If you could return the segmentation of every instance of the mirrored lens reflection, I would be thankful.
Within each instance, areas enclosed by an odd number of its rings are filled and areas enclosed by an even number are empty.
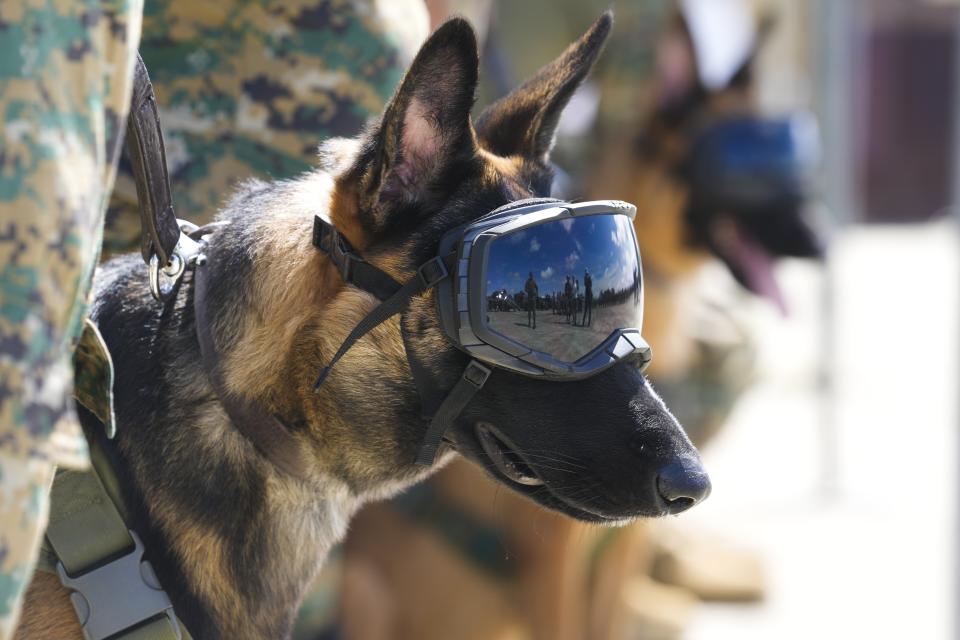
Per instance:
[[[635,237],[630,219],[625,215],[605,214],[563,219],[528,228],[496,239],[490,245],[485,287],[488,327],[499,334],[564,362],[573,363],[600,345],[616,330],[622,328],[641,328],[642,310],[640,295],[640,274]]]

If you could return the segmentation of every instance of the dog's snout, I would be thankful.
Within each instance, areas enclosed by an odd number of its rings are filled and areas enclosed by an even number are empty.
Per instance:
[[[663,467],[659,472],[656,479],[656,485],[658,493],[665,503],[667,510],[670,514],[677,514],[690,508],[708,497],[711,490],[711,483],[708,475],[698,461],[691,460],[682,462],[672,462]]]

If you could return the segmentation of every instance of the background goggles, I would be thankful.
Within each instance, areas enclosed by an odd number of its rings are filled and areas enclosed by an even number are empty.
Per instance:
[[[650,348],[641,337],[643,306],[643,282],[639,251],[633,227],[636,207],[621,201],[594,201],[577,203],[540,199],[515,202],[496,210],[463,229],[452,232],[441,241],[440,256],[456,252],[454,276],[439,283],[437,297],[442,325],[449,338],[467,353],[480,361],[527,375],[569,380],[590,376],[637,352],[645,365],[650,359]]]

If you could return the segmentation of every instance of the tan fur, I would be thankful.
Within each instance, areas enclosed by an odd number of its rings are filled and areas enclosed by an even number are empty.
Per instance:
[[[58,575],[37,570],[24,597],[23,610],[18,627],[14,635],[14,640],[82,640],[83,636],[79,621],[69,599],[70,591],[61,585]]]

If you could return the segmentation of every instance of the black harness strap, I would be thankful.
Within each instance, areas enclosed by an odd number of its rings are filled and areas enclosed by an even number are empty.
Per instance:
[[[358,255],[344,236],[319,216],[314,217],[313,244],[328,256],[340,269],[344,282],[354,285],[376,296],[382,302],[355,326],[328,364],[321,369],[314,385],[315,391],[321,387],[335,364],[362,336],[389,318],[404,311],[413,297],[426,291],[450,275],[456,260],[455,251],[444,257],[436,257],[420,266],[415,277],[402,285],[387,274]],[[430,391],[433,386],[425,369],[414,356],[405,331],[401,330],[408,360],[421,401],[421,414],[430,423],[416,461],[420,465],[429,466],[433,464],[445,433],[473,397],[484,386],[492,371],[473,359],[452,390],[444,396]]]
[[[138,53],[134,71],[133,93],[127,125],[126,146],[133,168],[133,173],[136,185],[141,221],[141,251],[143,259],[149,264],[152,256],[157,256],[161,267],[169,264],[180,237],[180,230],[173,207],[162,134],[154,91],[144,62]]]
[[[404,310],[411,299],[429,289],[448,276],[456,256],[452,254],[445,258],[435,257],[419,267],[416,276],[402,285],[380,269],[364,260],[356,253],[343,235],[318,215],[314,221],[313,244],[326,254],[341,271],[344,282],[354,285],[376,296],[382,303],[361,320],[349,334],[329,363],[321,369],[314,384],[314,389],[319,389],[336,363],[362,336],[389,318]]]
[[[194,271],[194,306],[196,329],[203,366],[220,402],[231,421],[254,445],[265,457],[281,470],[294,477],[303,478],[309,477],[310,462],[304,453],[304,449],[290,431],[273,415],[269,413],[259,404],[231,394],[226,387],[218,364],[220,360],[211,329],[211,320],[207,303],[208,285],[207,265],[199,260]]]
[[[473,397],[484,385],[491,374],[491,369],[481,364],[477,360],[472,360],[456,384],[443,401],[432,418],[416,461],[418,465],[429,466],[433,464],[445,433]]]

